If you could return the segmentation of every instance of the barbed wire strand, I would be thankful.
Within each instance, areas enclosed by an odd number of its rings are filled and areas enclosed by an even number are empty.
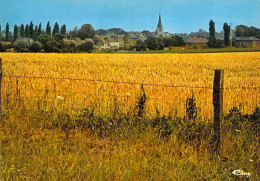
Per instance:
[[[175,85],[159,84],[141,83],[134,82],[118,81],[109,80],[93,79],[78,78],[54,77],[50,77],[24,76],[16,76],[6,75],[2,75],[3,77],[16,78],[20,78],[37,79],[51,79],[62,80],[79,81],[99,82],[110,83],[122,84],[139,85],[141,84],[145,86],[151,86],[164,87],[181,88],[190,88],[207,89],[213,89],[213,87],[192,86]],[[260,87],[226,87],[222,89],[259,89]]]

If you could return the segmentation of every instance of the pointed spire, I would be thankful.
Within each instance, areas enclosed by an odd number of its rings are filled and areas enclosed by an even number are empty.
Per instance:
[[[159,16],[158,27],[162,27],[161,18],[161,14],[159,14]]]

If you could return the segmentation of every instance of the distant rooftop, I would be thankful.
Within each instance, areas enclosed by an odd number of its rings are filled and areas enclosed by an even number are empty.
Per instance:
[[[235,37],[235,40],[238,41],[259,41],[259,39],[254,37]]]
[[[190,37],[184,42],[187,43],[207,43],[208,41],[209,40],[203,37]]]
[[[128,33],[128,36],[133,39],[137,39],[138,38],[135,33]]]

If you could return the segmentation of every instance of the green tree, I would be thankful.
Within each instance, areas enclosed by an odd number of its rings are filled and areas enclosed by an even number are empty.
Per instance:
[[[244,25],[238,25],[240,26],[236,26],[235,31],[235,36],[238,37],[255,37],[260,39],[260,29],[252,26],[253,27],[248,27]]]
[[[29,51],[32,52],[40,52],[41,50],[41,43],[39,42],[33,42],[29,47]]]
[[[38,36],[38,41],[42,43],[43,44],[44,44],[49,41],[52,41],[53,39],[50,35],[44,34],[40,34],[42,35]]]
[[[25,37],[30,37],[30,33],[29,26],[30,25],[26,24],[25,29]]]
[[[34,30],[34,34],[33,39],[36,40],[37,40],[38,34],[38,26],[36,25]]]
[[[184,46],[185,44],[183,38],[181,36],[175,35],[174,37],[176,40],[177,44],[173,46]]]
[[[213,20],[210,20],[209,25],[209,31],[210,35],[208,43],[208,47],[211,48],[212,48],[216,47],[216,43],[215,28],[215,24]]]
[[[164,50],[165,44],[164,46],[164,42],[162,38],[157,38],[158,43],[159,47],[159,50]]]
[[[16,24],[15,23],[14,30],[14,42],[18,37],[18,28]]]
[[[29,31],[30,35],[28,35],[32,38],[33,38],[34,32],[34,26],[32,21],[30,22]]]
[[[20,31],[20,37],[24,37],[24,32],[25,34],[24,30],[25,32],[24,27],[24,26],[25,25],[21,24]]]
[[[78,37],[82,39],[83,40],[86,38],[93,38],[94,36],[95,31],[94,30],[92,26],[93,25],[87,24],[83,24],[85,25],[82,25],[78,32]]]
[[[56,22],[53,29],[52,34],[52,35],[56,35],[54,34],[59,33],[59,26],[57,22]]]
[[[150,50],[158,50],[159,48],[159,44],[156,38],[154,37],[150,37],[146,40],[147,48]]]
[[[74,52],[75,48],[76,47],[74,43],[70,43],[68,46],[68,52],[72,52],[70,53]]]
[[[60,33],[65,36],[66,34],[66,25],[64,23],[61,27]]]
[[[41,35],[42,30],[41,29],[41,24],[40,22],[38,29],[38,36]]]
[[[5,37],[5,41],[8,41],[9,39],[9,24],[7,22],[6,27],[5,34],[6,32]]]
[[[50,36],[51,36],[51,29],[49,21],[48,20],[46,27],[46,34]]]
[[[138,40],[135,46],[137,52],[138,51],[146,51],[146,47],[147,48],[145,44],[145,43],[140,40]]]
[[[44,45],[43,50],[44,48],[44,51],[49,53],[50,52],[59,52],[58,45],[58,43],[54,40],[49,40],[51,41],[47,41]]]
[[[77,50],[85,52],[91,53],[91,52],[94,48],[94,44],[91,42],[86,42],[81,44],[76,47],[77,49]]]
[[[229,43],[230,39],[229,41],[230,33],[230,26],[226,23],[225,22],[223,26],[224,34],[224,43],[227,48],[229,45]]]
[[[54,40],[59,41],[63,40],[64,36],[60,33],[55,33],[53,36]]]
[[[1,24],[0,26],[0,40],[2,36],[1,28]]]

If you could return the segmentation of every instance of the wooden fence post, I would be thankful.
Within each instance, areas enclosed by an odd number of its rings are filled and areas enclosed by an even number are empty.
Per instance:
[[[2,120],[2,111],[1,98],[2,97],[1,90],[2,76],[2,58],[0,58],[0,123]]]
[[[214,82],[213,89],[213,96],[214,114],[214,126],[213,147],[213,151],[218,154],[219,154],[220,149],[221,145],[222,124],[223,116],[223,93],[224,75],[224,70],[216,69],[215,72]]]

